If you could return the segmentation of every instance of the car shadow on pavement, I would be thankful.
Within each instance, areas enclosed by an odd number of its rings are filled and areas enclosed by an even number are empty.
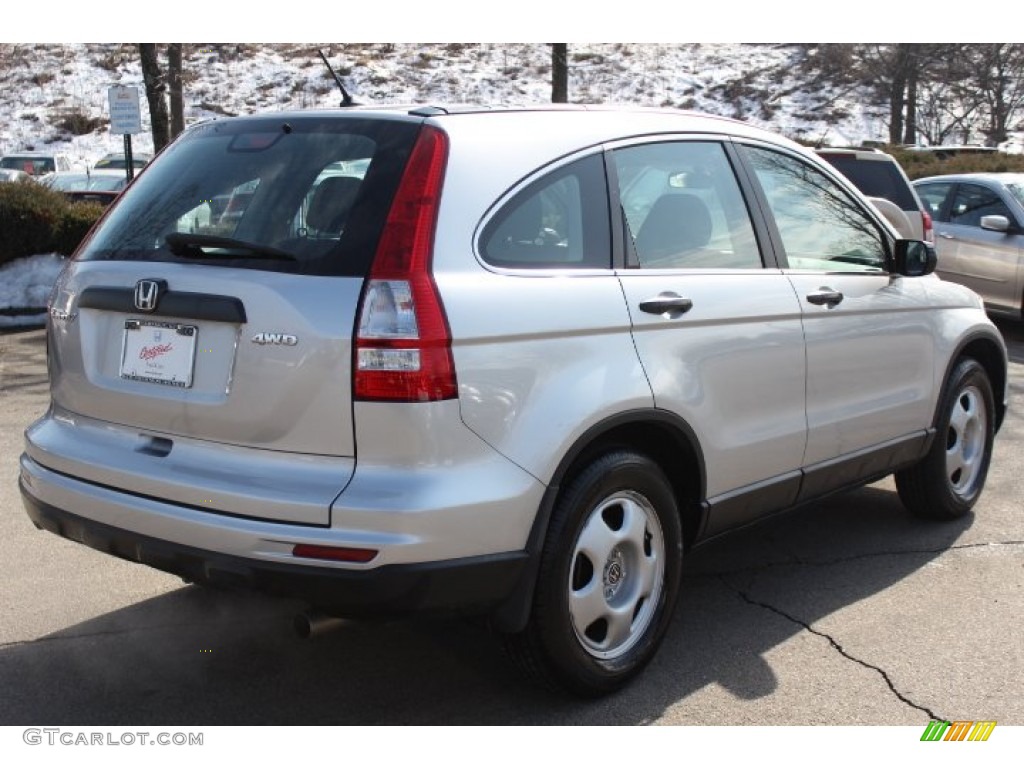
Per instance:
[[[352,624],[313,640],[300,640],[291,631],[291,618],[300,606],[294,602],[187,586],[34,640],[0,647],[0,723],[12,725],[420,724],[638,724],[651,722],[695,692],[715,684],[739,699],[757,700],[775,693],[779,684],[768,655],[826,617],[897,584],[950,548],[974,518],[941,525],[911,518],[888,487],[871,486],[768,521],[707,544],[687,558],[677,614],[659,654],[643,675],[623,691],[601,700],[583,701],[548,692],[530,683],[506,661],[484,626],[456,619]],[[714,712],[693,717],[694,724],[715,724]]]
[[[0,395],[14,392],[16,390],[44,393],[48,391],[48,377],[45,362],[44,350],[46,342],[45,334],[25,332],[13,333],[0,334]],[[43,364],[38,364],[41,359]]]
[[[1007,346],[1008,353],[1008,357],[1011,363],[1024,364],[1024,321],[1004,319],[1000,318],[995,321],[1002,335]]]

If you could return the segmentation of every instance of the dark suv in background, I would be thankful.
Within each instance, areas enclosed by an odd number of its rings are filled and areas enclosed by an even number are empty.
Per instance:
[[[931,216],[922,204],[904,171],[892,156],[879,150],[870,148],[852,149],[823,148],[815,150],[817,154],[848,178],[879,210],[896,229],[902,237],[934,242]]]

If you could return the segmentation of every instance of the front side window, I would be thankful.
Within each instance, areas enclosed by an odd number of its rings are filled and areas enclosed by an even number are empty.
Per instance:
[[[1008,207],[994,190],[975,184],[960,184],[957,189],[950,212],[950,223],[964,226],[981,227],[981,217],[992,215],[1003,215],[1011,222],[1015,221]]]
[[[625,148],[613,152],[624,222],[638,266],[648,268],[761,268],[762,262],[750,218],[734,173],[722,146],[714,142],[666,142]]]
[[[611,265],[607,188],[601,155],[593,155],[557,169],[530,184],[504,205],[485,227],[480,240],[481,255],[488,264],[506,268],[607,268]]]
[[[789,155],[761,148],[745,147],[744,151],[763,190],[778,230],[789,266],[795,269],[878,272],[886,269],[887,248],[879,228],[868,214],[837,184],[810,164]]]

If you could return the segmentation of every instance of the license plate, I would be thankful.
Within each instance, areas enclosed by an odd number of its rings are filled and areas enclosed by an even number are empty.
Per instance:
[[[196,326],[151,321],[125,320],[120,374],[122,378],[184,388],[190,387],[192,383],[197,335],[198,331]]]

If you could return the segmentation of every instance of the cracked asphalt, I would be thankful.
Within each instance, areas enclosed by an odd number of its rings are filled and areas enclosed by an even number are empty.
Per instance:
[[[903,511],[890,479],[716,540],[688,557],[677,615],[659,655],[640,680],[615,696],[598,701],[574,701],[537,690],[509,666],[484,628],[457,620],[351,624],[313,641],[298,640],[290,629],[297,603],[186,586],[176,578],[101,554],[35,529],[23,513],[15,482],[23,429],[47,407],[43,334],[33,331],[0,336],[0,686],[0,725],[445,724],[925,725],[930,719],[995,720],[1002,725],[1024,725],[1024,470],[1024,323],[999,323],[1011,352],[1011,410],[997,441],[986,490],[972,517],[944,525],[918,521]]]

